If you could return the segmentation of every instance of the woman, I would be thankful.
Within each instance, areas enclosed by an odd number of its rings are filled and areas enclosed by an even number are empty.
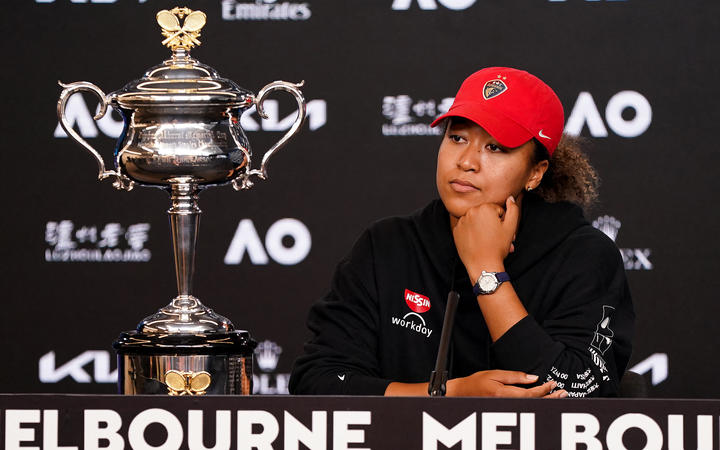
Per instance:
[[[436,357],[447,295],[454,288],[460,295],[450,351],[447,396],[613,396],[630,357],[634,315],[621,257],[613,242],[584,219],[579,205],[588,206],[596,196],[597,177],[571,138],[561,136],[564,122],[563,107],[552,89],[530,73],[514,69],[494,67],[477,71],[464,81],[450,109],[431,124],[447,127],[438,154],[436,181],[440,198],[412,216],[386,219],[374,224],[359,238],[351,252],[339,265],[329,294],[313,306],[307,323],[314,335],[294,366],[289,392],[301,394],[427,395],[427,382]]]

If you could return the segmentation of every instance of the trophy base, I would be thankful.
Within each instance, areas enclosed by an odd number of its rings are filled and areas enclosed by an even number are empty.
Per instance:
[[[252,391],[253,350],[257,344],[246,331],[237,330],[225,333],[197,334],[146,334],[135,331],[122,332],[113,345],[117,352],[118,362],[118,389],[120,394],[137,395],[250,395]]]
[[[191,295],[177,295],[172,302],[152,315],[145,318],[137,325],[137,332],[148,335],[169,334],[187,334],[191,335],[225,333],[230,332],[234,329],[233,325],[228,319],[202,304],[199,299]]]

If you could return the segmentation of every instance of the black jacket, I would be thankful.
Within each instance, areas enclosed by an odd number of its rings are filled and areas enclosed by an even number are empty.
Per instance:
[[[314,336],[305,346],[305,352],[295,363],[289,387],[292,394],[349,394],[382,395],[390,381],[427,382],[435,363],[448,293],[454,285],[460,296],[452,338],[449,367],[450,378],[466,376],[480,370],[495,369],[518,370],[540,376],[540,381],[553,379],[572,396],[611,396],[616,393],[619,380],[628,362],[634,325],[634,314],[620,253],[613,241],[587,223],[577,206],[565,202],[547,203],[534,195],[526,195],[523,201],[520,225],[515,243],[515,252],[506,257],[505,266],[515,290],[529,314],[493,343],[472,290],[472,284],[457,254],[449,223],[449,214],[439,199],[411,216],[385,219],[376,223],[363,233],[348,256],[339,264],[329,293],[312,307],[307,323]]]

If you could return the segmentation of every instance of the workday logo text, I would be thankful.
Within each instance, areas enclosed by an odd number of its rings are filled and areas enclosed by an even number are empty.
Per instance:
[[[68,100],[65,113],[70,126],[78,131],[83,138],[97,138],[100,134],[114,139],[118,138],[122,132],[124,125],[122,119],[116,111],[112,110],[98,121],[94,120],[89,108],[82,95],[73,95]],[[268,118],[261,120],[257,114],[254,106],[249,109],[241,116],[240,121],[242,128],[249,132],[262,130],[267,131],[287,131],[295,121],[296,112],[292,111],[287,115],[283,116],[280,111],[278,100],[269,99],[264,102],[263,106]],[[311,131],[315,131],[325,125],[327,121],[327,105],[325,100],[317,99],[306,102],[306,120]],[[54,132],[54,137],[59,138],[68,137],[58,122]],[[100,110],[98,105],[96,112]]]
[[[476,0],[393,0],[392,7],[393,10],[408,10],[412,8],[414,3],[420,10],[434,10],[438,9],[438,4],[443,7],[452,10],[464,10],[476,3]]]
[[[256,0],[253,2],[243,2],[235,0],[222,0],[222,19],[228,21],[296,21],[309,20],[312,14],[309,3],[305,2],[293,2],[273,0]]]
[[[427,324],[425,320],[421,314],[427,312],[431,307],[431,303],[429,297],[419,293],[414,292],[409,289],[405,289],[404,294],[404,299],[411,312],[407,313],[401,317],[391,316],[391,324],[411,331],[419,334],[429,339],[433,331]]]
[[[654,266],[650,259],[651,253],[651,249],[647,248],[619,248],[623,259],[625,270],[652,270]],[[614,241],[616,241],[617,236],[622,224],[619,220],[611,216],[606,215],[597,218],[592,224],[595,228],[600,230]]]

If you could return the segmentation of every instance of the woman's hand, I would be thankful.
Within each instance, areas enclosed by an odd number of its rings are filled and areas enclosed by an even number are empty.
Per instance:
[[[446,384],[446,396],[506,397],[527,397],[560,398],[567,397],[567,391],[561,390],[550,392],[558,386],[553,380],[536,387],[528,388],[513,386],[520,384],[533,384],[538,380],[538,376],[516,371],[496,370],[488,370],[486,371],[479,371],[467,377],[451,379]],[[428,396],[428,383],[406,383],[394,382],[389,384],[385,392],[384,396]]]
[[[469,396],[492,397],[529,397],[562,398],[567,397],[567,391],[561,390],[550,393],[558,385],[553,381],[549,381],[539,386],[528,388],[513,386],[519,384],[533,384],[539,378],[535,375],[530,375],[522,372],[501,370],[489,370],[487,371],[480,371],[466,377],[449,380],[447,384],[447,396]]]
[[[454,240],[458,253],[472,280],[477,279],[483,270],[492,271],[500,271],[504,270],[503,262],[509,253],[514,250],[512,243],[515,235],[519,219],[520,212],[514,198],[511,196],[506,199],[506,205],[505,209],[498,205],[490,203],[482,204],[469,209],[464,216],[459,218],[456,225],[453,229]]]

